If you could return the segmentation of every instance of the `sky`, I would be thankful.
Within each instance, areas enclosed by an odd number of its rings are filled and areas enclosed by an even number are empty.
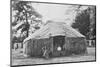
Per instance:
[[[75,10],[77,7],[77,5],[65,5],[53,4],[39,3],[32,3],[32,5],[38,13],[39,13],[44,17],[42,19],[45,24],[47,22],[45,21],[51,20],[56,21],[60,21],[65,22],[69,25],[71,25],[74,21],[76,15],[76,11]],[[87,8],[89,6],[82,6],[81,9],[82,10]]]

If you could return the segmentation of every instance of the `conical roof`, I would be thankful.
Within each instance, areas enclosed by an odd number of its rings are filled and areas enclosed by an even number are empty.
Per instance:
[[[63,22],[56,22],[50,21],[48,22],[41,28],[34,33],[30,36],[24,40],[24,41],[34,38],[34,39],[38,39],[49,38],[51,36],[55,36],[62,35],[68,37],[86,37],[80,33],[76,30],[74,29],[70,26],[69,26]]]

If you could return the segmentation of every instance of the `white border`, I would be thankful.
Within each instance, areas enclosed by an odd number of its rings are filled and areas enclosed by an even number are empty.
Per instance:
[[[1,0],[0,5],[0,46],[1,44],[0,49],[0,67],[9,67],[10,61],[10,0]],[[100,25],[100,19],[99,21],[100,17],[99,19],[100,15],[100,0],[36,0],[34,1],[47,2],[62,3],[77,4],[96,5],[97,7],[97,62],[91,62],[79,63],[75,63],[61,64],[46,65],[37,65],[37,67],[67,67],[65,66],[70,67],[76,67],[74,66],[81,67],[79,66],[84,67],[88,67],[86,66],[91,67],[99,67],[100,65],[100,51],[99,53],[100,49],[100,44],[99,42],[100,38],[99,40],[100,34],[100,29],[99,31],[100,27],[99,29]],[[33,67],[31,66],[24,66],[27,67]],[[33,0],[28,0],[31,1]]]

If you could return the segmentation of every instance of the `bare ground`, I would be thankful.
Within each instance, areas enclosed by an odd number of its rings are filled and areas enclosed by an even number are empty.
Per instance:
[[[96,60],[95,57],[95,48],[91,47],[88,47],[87,51],[88,49],[88,54],[84,55],[77,55],[62,57],[57,57],[51,58],[47,60],[43,58],[39,58],[33,57],[29,58],[31,57],[27,58],[23,57],[23,54],[19,52],[22,50],[15,50],[17,51],[12,50],[12,65],[24,65],[37,64],[41,64],[52,63],[56,63],[69,62],[73,62],[86,61],[92,61]]]

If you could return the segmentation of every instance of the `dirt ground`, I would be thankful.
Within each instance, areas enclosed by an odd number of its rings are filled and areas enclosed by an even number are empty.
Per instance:
[[[73,62],[86,61],[92,61],[96,60],[95,57],[95,48],[93,47],[88,47],[87,50],[88,50],[88,54],[84,55],[76,55],[70,56],[60,57],[56,57],[48,59],[40,58],[32,57],[26,58],[22,56],[24,55],[20,52],[21,50],[22,49],[19,50],[15,50],[17,51],[12,50],[12,60],[11,58],[12,62],[12,65],[24,65],[37,64],[43,64],[52,63],[56,63],[69,62]]]

